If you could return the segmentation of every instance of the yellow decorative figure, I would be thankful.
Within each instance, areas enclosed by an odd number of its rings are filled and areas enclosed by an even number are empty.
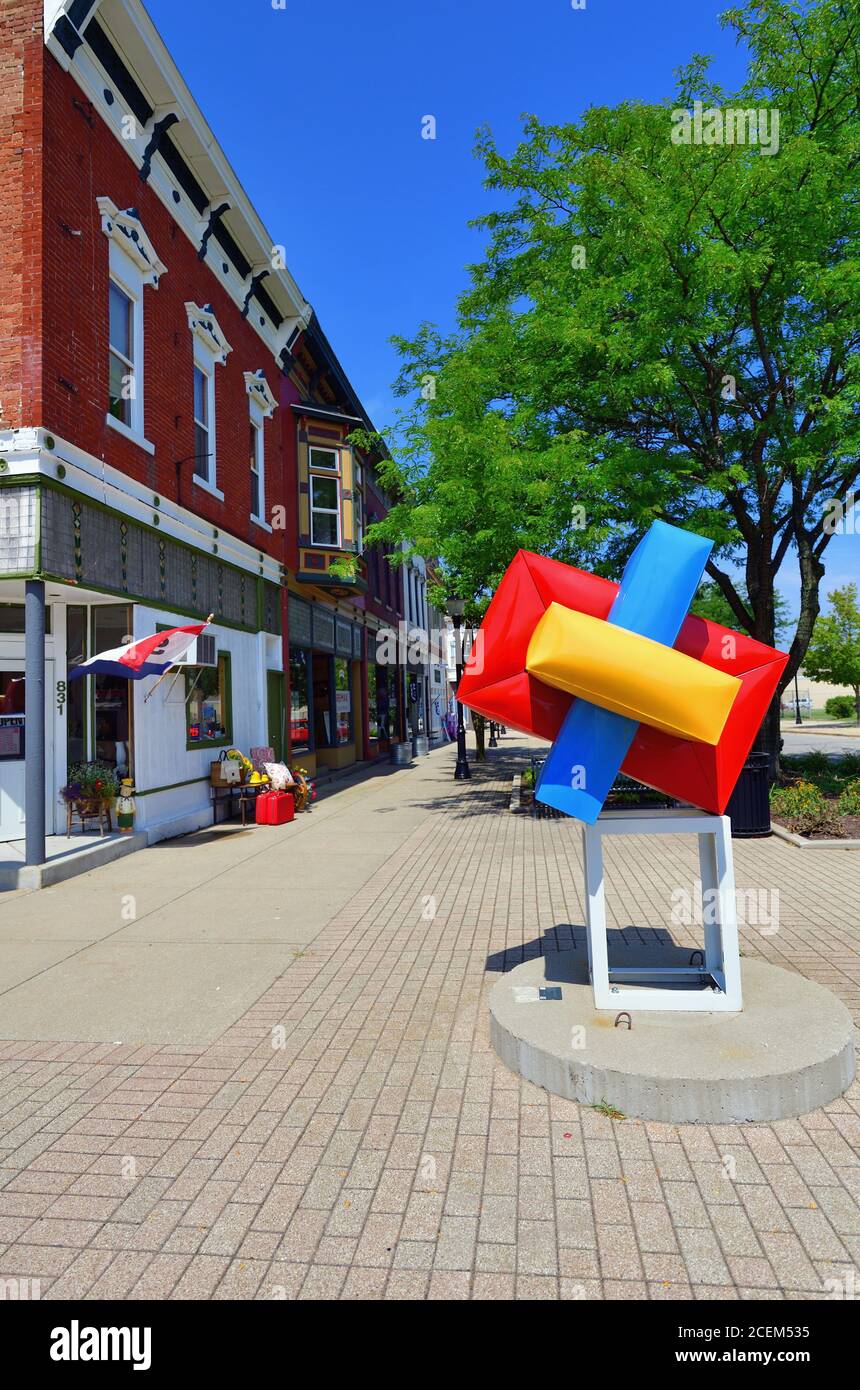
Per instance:
[[[739,679],[653,640],[556,603],[550,603],[534,630],[527,651],[526,669],[542,681],[596,705],[678,737],[717,745],[741,684]]]
[[[135,789],[131,778],[125,778],[121,780],[120,789],[116,802],[117,820],[118,829],[123,833],[132,833],[134,824],[135,806],[133,795]]]

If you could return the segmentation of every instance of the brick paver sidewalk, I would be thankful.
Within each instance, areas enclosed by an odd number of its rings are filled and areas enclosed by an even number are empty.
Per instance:
[[[367,823],[382,835],[398,801],[427,803],[419,825],[248,1011],[211,1046],[194,1047],[0,1043],[0,1276],[39,1280],[41,1297],[226,1298],[823,1298],[860,1290],[860,1086],[820,1112],[769,1126],[676,1126],[610,1119],[521,1082],[496,1060],[488,1044],[486,992],[500,971],[545,948],[565,946],[583,917],[579,835],[575,824],[508,814],[513,739],[467,786],[449,781],[454,754],[441,750],[395,783],[364,791]],[[743,948],[832,987],[857,1014],[860,995],[860,852],[802,850],[770,840],[735,844],[738,886],[779,894],[779,931],[769,936],[754,924],[744,930]],[[607,849],[612,921],[622,934],[668,924],[673,892],[697,878],[694,841],[657,846],[645,838]],[[309,843],[317,873],[337,851],[336,816]],[[253,869],[277,879],[277,845]]]

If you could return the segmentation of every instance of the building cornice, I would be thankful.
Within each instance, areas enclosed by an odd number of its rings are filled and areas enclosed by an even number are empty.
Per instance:
[[[48,481],[56,481],[88,498],[105,505],[147,526],[157,525],[161,533],[211,556],[213,552],[226,562],[275,584],[281,584],[282,568],[279,560],[232,535],[184,507],[158,495],[121,471],[40,426],[22,429],[0,431],[0,461],[3,481],[9,483],[20,477],[42,476]]]
[[[275,361],[280,361],[292,338],[311,321],[313,311],[283,263],[280,246],[268,233],[174,63],[164,43],[139,0],[44,0],[44,36],[47,49],[75,81],[206,263],[266,345]],[[169,96],[148,106],[152,114],[145,123],[137,119],[86,39],[86,27],[96,17],[142,90],[147,78],[140,70],[145,63],[153,89]],[[263,303],[249,303],[249,277],[240,274],[211,234],[218,210],[230,213],[252,267],[266,269],[265,296],[271,299],[281,320],[275,323]],[[161,154],[158,144],[165,131],[189,132],[196,152],[190,171],[209,203],[202,211],[194,206]],[[127,50],[136,54],[133,64]]]

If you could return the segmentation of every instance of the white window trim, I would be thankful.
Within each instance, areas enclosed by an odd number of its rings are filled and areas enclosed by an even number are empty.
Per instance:
[[[322,474],[341,476],[342,471],[340,458],[341,450],[336,446],[308,444],[308,468],[310,472],[316,469]],[[329,468],[324,465],[314,464],[311,459],[314,452],[332,453],[335,457],[335,464],[333,468]]]
[[[107,425],[151,454],[155,454],[155,446],[145,437],[145,388],[144,289],[147,285],[157,288],[166,268],[157,255],[139,219],[129,211],[119,211],[109,197],[100,197],[96,200],[102,220],[102,229],[109,241],[109,276],[132,302],[132,331],[134,394],[131,399],[131,426],[119,420],[107,409],[105,416]]]
[[[251,511],[250,520],[267,531],[271,532],[271,527],[265,520],[264,515],[266,503],[265,488],[265,449],[264,418],[251,401],[250,418],[250,425],[254,427],[256,444],[256,471],[259,482],[259,495],[261,506],[261,512]]]
[[[273,415],[278,403],[269,387],[262,370],[244,373],[245,386],[249,399],[249,413],[250,421],[257,429],[257,469],[259,480],[259,493],[262,510],[265,514],[266,502],[265,433],[265,420],[270,419]],[[265,519],[265,515],[251,512],[250,520],[268,533],[272,533],[272,527]]]
[[[215,394],[215,370],[213,360],[206,361],[204,353],[194,352],[194,367],[202,373],[206,384],[207,425],[209,448],[209,456],[207,462],[207,474],[205,478],[198,476],[196,470],[199,464],[196,454],[193,459],[192,478],[194,484],[202,488],[220,500],[224,501],[224,495],[217,485],[217,452]],[[192,403],[192,423],[195,423]]]
[[[195,456],[193,461],[192,478],[193,483],[219,500],[224,501],[224,494],[217,486],[217,430],[215,376],[216,365],[223,365],[232,349],[226,339],[210,306],[200,306],[188,300],[185,305],[190,330],[192,334],[194,364],[205,376],[207,383],[207,425],[209,436],[209,455],[206,478],[197,477],[196,469],[198,462]]]
[[[133,395],[130,400],[130,426],[106,410],[106,420],[109,425],[150,453],[155,453],[154,446],[146,439],[144,421],[144,333],[143,284],[138,281],[136,285],[128,272],[132,269],[130,261],[112,244],[110,250],[110,279],[130,301],[132,310]]]
[[[336,473],[327,470],[322,470],[316,473],[309,473],[309,490],[311,545],[316,548],[329,550],[342,549],[342,523],[341,519],[342,501],[342,484],[340,472]],[[316,478],[323,480],[335,480],[337,488],[337,506],[331,509],[315,507],[313,497],[313,483]],[[337,540],[335,544],[319,542],[314,539],[314,517],[317,512],[327,516],[335,515],[337,526]]]

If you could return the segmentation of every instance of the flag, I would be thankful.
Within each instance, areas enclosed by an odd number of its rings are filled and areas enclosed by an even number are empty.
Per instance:
[[[164,630],[142,639],[95,655],[72,669],[69,673],[68,680],[84,675],[99,674],[137,680],[152,675],[160,675],[183,656],[208,625],[203,623]]]

